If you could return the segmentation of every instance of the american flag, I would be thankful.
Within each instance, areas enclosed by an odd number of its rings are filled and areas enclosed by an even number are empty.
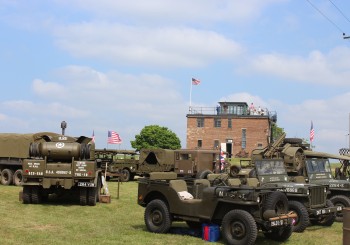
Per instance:
[[[194,78],[192,78],[192,85],[199,85],[200,84],[200,80],[198,80]]]
[[[315,134],[313,126],[313,122],[311,121],[310,136],[310,141],[311,143],[314,139],[314,132]]]
[[[108,131],[108,144],[118,144],[122,143],[122,141],[119,135],[119,134],[114,131]]]

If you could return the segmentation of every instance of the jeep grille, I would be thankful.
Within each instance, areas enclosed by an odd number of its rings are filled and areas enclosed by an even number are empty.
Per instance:
[[[323,186],[313,186],[315,187],[310,187],[310,204],[311,208],[322,206],[324,206],[326,202],[326,194],[324,191],[325,187]]]

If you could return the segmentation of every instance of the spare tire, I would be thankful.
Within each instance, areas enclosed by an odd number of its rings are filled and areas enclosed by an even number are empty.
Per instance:
[[[263,212],[267,211],[268,210],[274,210],[277,215],[289,213],[288,212],[289,209],[288,200],[286,196],[283,192],[275,191],[270,193],[269,193],[265,200],[263,204]]]
[[[199,172],[198,172],[196,176],[197,179],[207,179],[208,174],[212,174],[213,172],[209,170],[204,170]]]

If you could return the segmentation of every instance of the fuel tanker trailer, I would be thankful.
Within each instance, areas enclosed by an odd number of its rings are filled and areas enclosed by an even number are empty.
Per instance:
[[[5,185],[9,185],[13,184],[17,185],[21,185],[22,179],[22,165],[23,159],[30,158],[29,151],[30,145],[33,143],[38,143],[48,141],[53,137],[59,134],[48,132],[40,132],[38,133],[25,134],[9,133],[0,133],[0,162],[1,184]]]
[[[101,170],[94,158],[95,145],[91,138],[83,136],[77,137],[71,137],[64,134],[66,123],[62,121],[61,125],[62,129],[62,134],[53,135],[44,141],[38,142],[32,142],[28,148],[29,154],[29,158],[23,159],[22,167],[23,169],[23,179],[22,184],[23,188],[22,197],[24,204],[38,204],[49,197],[50,194],[56,193],[58,197],[65,192],[69,192],[79,196],[80,205],[87,205],[94,206],[99,199],[101,184]]]

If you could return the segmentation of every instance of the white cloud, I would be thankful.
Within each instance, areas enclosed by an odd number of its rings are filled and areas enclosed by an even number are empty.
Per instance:
[[[134,1],[112,0],[100,0],[102,1],[86,0],[65,1],[59,0],[57,4],[64,4],[70,7],[74,6],[78,9],[86,10],[100,18],[118,19],[127,17],[133,21],[144,24],[146,22],[156,24],[170,23],[175,21],[178,23],[201,23],[225,21],[237,22],[241,22],[257,18],[265,7],[275,3],[285,2],[285,0],[249,0],[245,1],[237,0],[191,0],[193,1],[181,0],[176,1],[168,0],[158,0],[138,1],[136,4]]]
[[[61,96],[64,95],[64,89],[60,84],[51,82],[45,82],[39,79],[34,79],[32,83],[32,88],[34,92],[35,93],[39,95],[46,96],[50,97],[51,96],[55,94],[60,94]]]
[[[56,42],[58,46],[76,56],[81,57],[95,58],[121,64],[139,64],[149,66],[156,66],[195,67],[202,66],[215,61],[217,59],[231,59],[238,56],[243,52],[243,48],[238,44],[220,34],[210,31],[187,28],[181,28],[169,27],[159,28],[137,27],[119,24],[115,24],[104,22],[84,22],[86,23],[73,24],[59,27],[55,30]]]
[[[327,54],[323,54],[322,52],[316,50],[309,53],[308,57],[294,56],[290,56],[279,54],[267,54],[261,55],[252,60],[252,69],[258,72],[267,74],[279,77],[286,82],[293,80],[306,83],[322,84],[327,85],[347,86],[350,75],[350,63],[347,61],[350,54],[350,48],[346,47],[336,47]]]

